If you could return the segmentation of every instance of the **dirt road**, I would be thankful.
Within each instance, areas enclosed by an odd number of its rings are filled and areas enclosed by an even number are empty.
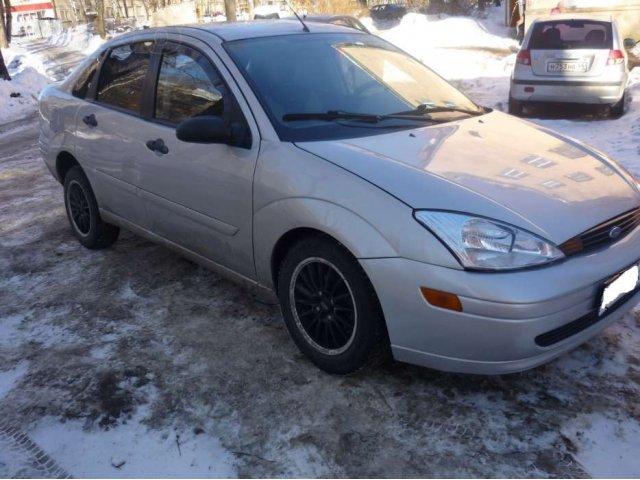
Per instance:
[[[582,477],[589,474],[581,462],[590,445],[590,417],[599,416],[621,431],[640,420],[640,347],[637,342],[640,319],[632,314],[584,346],[549,365],[526,373],[500,377],[455,376],[395,363],[350,377],[332,377],[317,370],[296,350],[283,325],[278,308],[257,303],[246,291],[158,246],[124,231],[112,249],[96,252],[83,249],[72,236],[64,214],[61,188],[48,173],[37,151],[37,128],[32,122],[12,132],[0,134],[0,418],[31,437],[45,439],[41,424],[79,425],[79,433],[96,436],[127,431],[132,425],[168,436],[181,434],[215,438],[233,458],[237,474],[246,477],[280,476],[415,477]],[[25,476],[38,470],[18,468],[6,452],[0,454],[0,477]],[[44,447],[59,470],[77,476],[90,474]],[[113,468],[111,476],[127,476],[127,465]],[[111,451],[93,451],[96,462]],[[60,437],[52,445],[67,441]]]

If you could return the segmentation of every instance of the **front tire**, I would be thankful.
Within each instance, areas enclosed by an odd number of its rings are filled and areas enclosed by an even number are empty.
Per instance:
[[[100,216],[97,201],[87,178],[79,165],[69,170],[64,179],[64,197],[67,216],[73,232],[75,236],[82,245],[90,249],[102,249],[108,247],[117,240],[120,228],[103,222]]]
[[[372,285],[359,264],[343,246],[327,238],[319,236],[308,238],[294,245],[286,255],[280,266],[278,277],[278,294],[287,329],[299,349],[316,365],[323,370],[335,374],[350,374],[385,357],[388,349],[388,339],[382,311]]]

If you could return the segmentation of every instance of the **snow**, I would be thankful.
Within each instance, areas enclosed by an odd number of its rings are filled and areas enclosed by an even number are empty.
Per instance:
[[[228,478],[237,476],[232,455],[223,448],[218,440],[204,433],[199,434],[174,426],[161,431],[146,427],[144,421],[149,412],[141,406],[137,412],[124,424],[109,430],[86,426],[84,422],[77,420],[61,423],[57,418],[45,417],[30,434],[31,438],[53,457],[60,466],[80,478]]]
[[[588,415],[581,415],[564,427],[563,432],[577,447],[576,459],[592,478],[640,478],[640,458],[638,454],[640,442],[640,423],[632,419],[619,420],[609,418],[601,413],[596,413]]]
[[[92,24],[84,24],[72,28],[64,29],[58,34],[51,36],[47,41],[48,44],[54,46],[62,46],[66,47],[70,50],[79,51],[83,51],[87,49],[96,41],[95,38],[101,38],[94,33]]]
[[[38,56],[30,54],[23,46],[14,45],[10,48],[2,50],[12,81],[0,81],[0,101],[2,105],[0,112],[0,125],[32,115],[36,111],[38,94],[50,81],[46,75],[42,61]]]
[[[27,361],[22,361],[12,369],[5,371],[0,371],[0,400],[2,400],[18,383],[23,376],[27,373],[29,365]]]
[[[640,408],[640,315],[632,313],[581,347],[536,370],[512,376],[484,378],[449,375],[402,365],[342,378],[325,375],[303,360],[290,342],[277,310],[247,300],[246,292],[127,232],[109,252],[88,252],[79,246],[66,229],[59,189],[37,156],[36,133],[25,132],[25,147],[2,142],[0,177],[13,196],[0,203],[0,248],[12,254],[0,259],[0,302],[0,392],[0,412],[22,427],[59,465],[75,477],[328,477],[426,476],[463,477],[548,477],[553,476],[640,477]],[[504,111],[517,45],[501,22],[501,9],[490,7],[488,18],[434,17],[410,13],[395,27],[377,30],[368,18],[363,22],[377,33],[413,54],[483,105]],[[528,120],[587,142],[640,176],[640,67],[631,72],[627,112],[621,119],[532,117]],[[41,57],[18,45],[3,51],[16,80],[0,83],[0,124],[35,113],[37,92],[48,82]],[[117,378],[117,390],[131,395],[117,422],[102,427],[94,416],[110,411],[99,386],[105,372]],[[103,43],[82,26],[49,39],[50,46],[88,53]],[[0,435],[0,477],[16,477],[29,458],[2,454],[16,448]],[[5,96],[19,89],[22,97],[5,104]],[[147,371],[131,374],[141,364]]]

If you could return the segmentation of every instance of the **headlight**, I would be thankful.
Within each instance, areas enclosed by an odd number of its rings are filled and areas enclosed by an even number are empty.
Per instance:
[[[563,253],[553,244],[531,233],[521,230],[516,227],[493,220],[462,214],[439,211],[415,211],[415,218],[422,224],[434,233],[456,256],[464,268],[470,269],[489,270],[507,270],[539,265],[555,261],[564,257]]]

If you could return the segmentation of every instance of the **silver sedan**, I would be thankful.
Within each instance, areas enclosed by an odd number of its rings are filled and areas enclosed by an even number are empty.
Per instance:
[[[512,76],[509,98],[509,113],[520,115],[526,102],[559,102],[610,105],[613,117],[624,114],[625,92],[628,76],[627,55],[615,21],[611,19],[579,18],[572,16],[554,16],[547,19],[537,19],[530,25],[517,56]]]
[[[507,115],[478,106],[424,65],[380,38],[340,26],[285,21],[147,30],[117,37],[91,56],[63,83],[45,88],[40,99],[41,130],[40,144],[47,167],[64,188],[64,200],[73,235],[90,250],[111,246],[122,227],[162,244],[241,283],[256,294],[279,301],[288,330],[298,347],[319,367],[333,373],[347,374],[390,354],[397,360],[450,371],[492,374],[523,370],[539,365],[588,340],[635,305],[639,298],[640,196],[638,182],[611,159],[581,143]]]

